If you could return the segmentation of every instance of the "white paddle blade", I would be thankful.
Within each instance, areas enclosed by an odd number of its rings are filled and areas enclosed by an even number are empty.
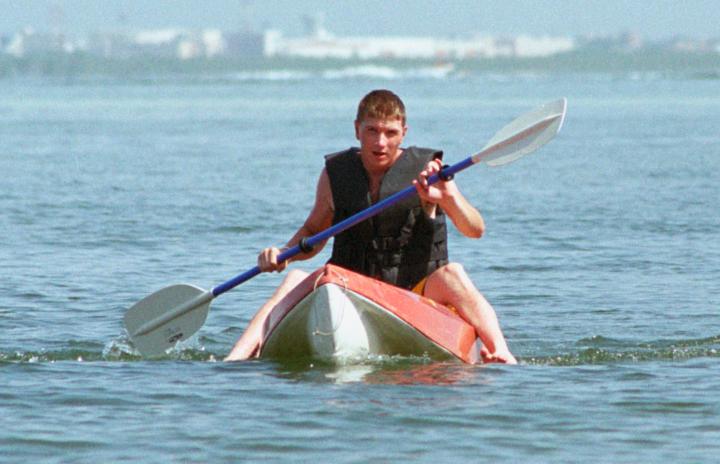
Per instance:
[[[566,112],[567,101],[564,98],[545,104],[519,117],[503,128],[488,142],[481,152],[473,156],[474,163],[484,161],[490,166],[500,166],[514,161],[521,157],[534,151],[551,140],[561,129]]]
[[[146,356],[155,356],[164,354],[167,350],[175,346],[177,342],[187,339],[200,329],[206,320],[212,298],[212,293],[195,286],[186,284],[179,284],[164,288],[148,296],[131,307],[127,312],[124,319],[126,329],[134,345],[140,353]]]

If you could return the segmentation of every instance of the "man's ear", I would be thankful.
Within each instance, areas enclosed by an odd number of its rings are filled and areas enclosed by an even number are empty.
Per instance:
[[[354,123],[355,131],[355,135],[357,140],[360,140],[359,134],[360,130],[360,122],[357,120],[355,120]]]

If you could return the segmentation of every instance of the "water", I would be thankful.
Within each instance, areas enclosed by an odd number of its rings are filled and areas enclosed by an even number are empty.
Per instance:
[[[720,216],[720,81],[656,75],[420,75],[364,73],[282,73],[124,81],[111,79],[0,81],[0,418],[0,462],[208,462],[273,461],[377,462],[459,460],[563,462],[715,462],[720,451]],[[484,214],[489,230],[480,242],[451,236],[451,258],[461,261],[495,307],[520,366],[468,366],[417,359],[377,359],[354,365],[280,364],[264,361],[230,364],[220,362],[280,277],[261,275],[217,299],[200,334],[162,360],[144,361],[130,346],[121,323],[126,309],[144,296],[171,283],[187,282],[209,288],[253,266],[259,248],[284,242],[305,219],[324,154],[353,145],[352,119],[358,98],[375,87],[391,87],[406,100],[410,117],[407,144],[442,147],[451,163],[479,150],[503,124],[538,104],[565,95],[569,100],[568,118],[560,136],[536,154],[502,168],[477,167],[458,175],[457,183]],[[328,251],[297,267],[311,271],[328,257]]]

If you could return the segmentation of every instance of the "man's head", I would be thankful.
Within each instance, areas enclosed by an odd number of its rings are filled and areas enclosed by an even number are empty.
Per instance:
[[[395,94],[388,90],[381,89],[372,91],[363,97],[358,106],[356,119],[356,123],[362,123],[364,119],[368,118],[389,120],[396,119],[400,120],[403,127],[406,123],[406,116],[405,107],[401,99]]]
[[[389,169],[402,153],[400,146],[407,131],[405,109],[403,102],[397,95],[387,90],[374,90],[368,94],[360,101],[355,122],[356,137],[360,142],[360,155],[366,170],[371,173],[383,173]]]

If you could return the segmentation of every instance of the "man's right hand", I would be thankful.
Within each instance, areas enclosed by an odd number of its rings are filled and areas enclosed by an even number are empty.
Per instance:
[[[278,256],[281,252],[281,250],[275,247],[269,247],[262,250],[258,256],[258,266],[262,272],[282,272],[287,266],[288,260],[278,264]]]

